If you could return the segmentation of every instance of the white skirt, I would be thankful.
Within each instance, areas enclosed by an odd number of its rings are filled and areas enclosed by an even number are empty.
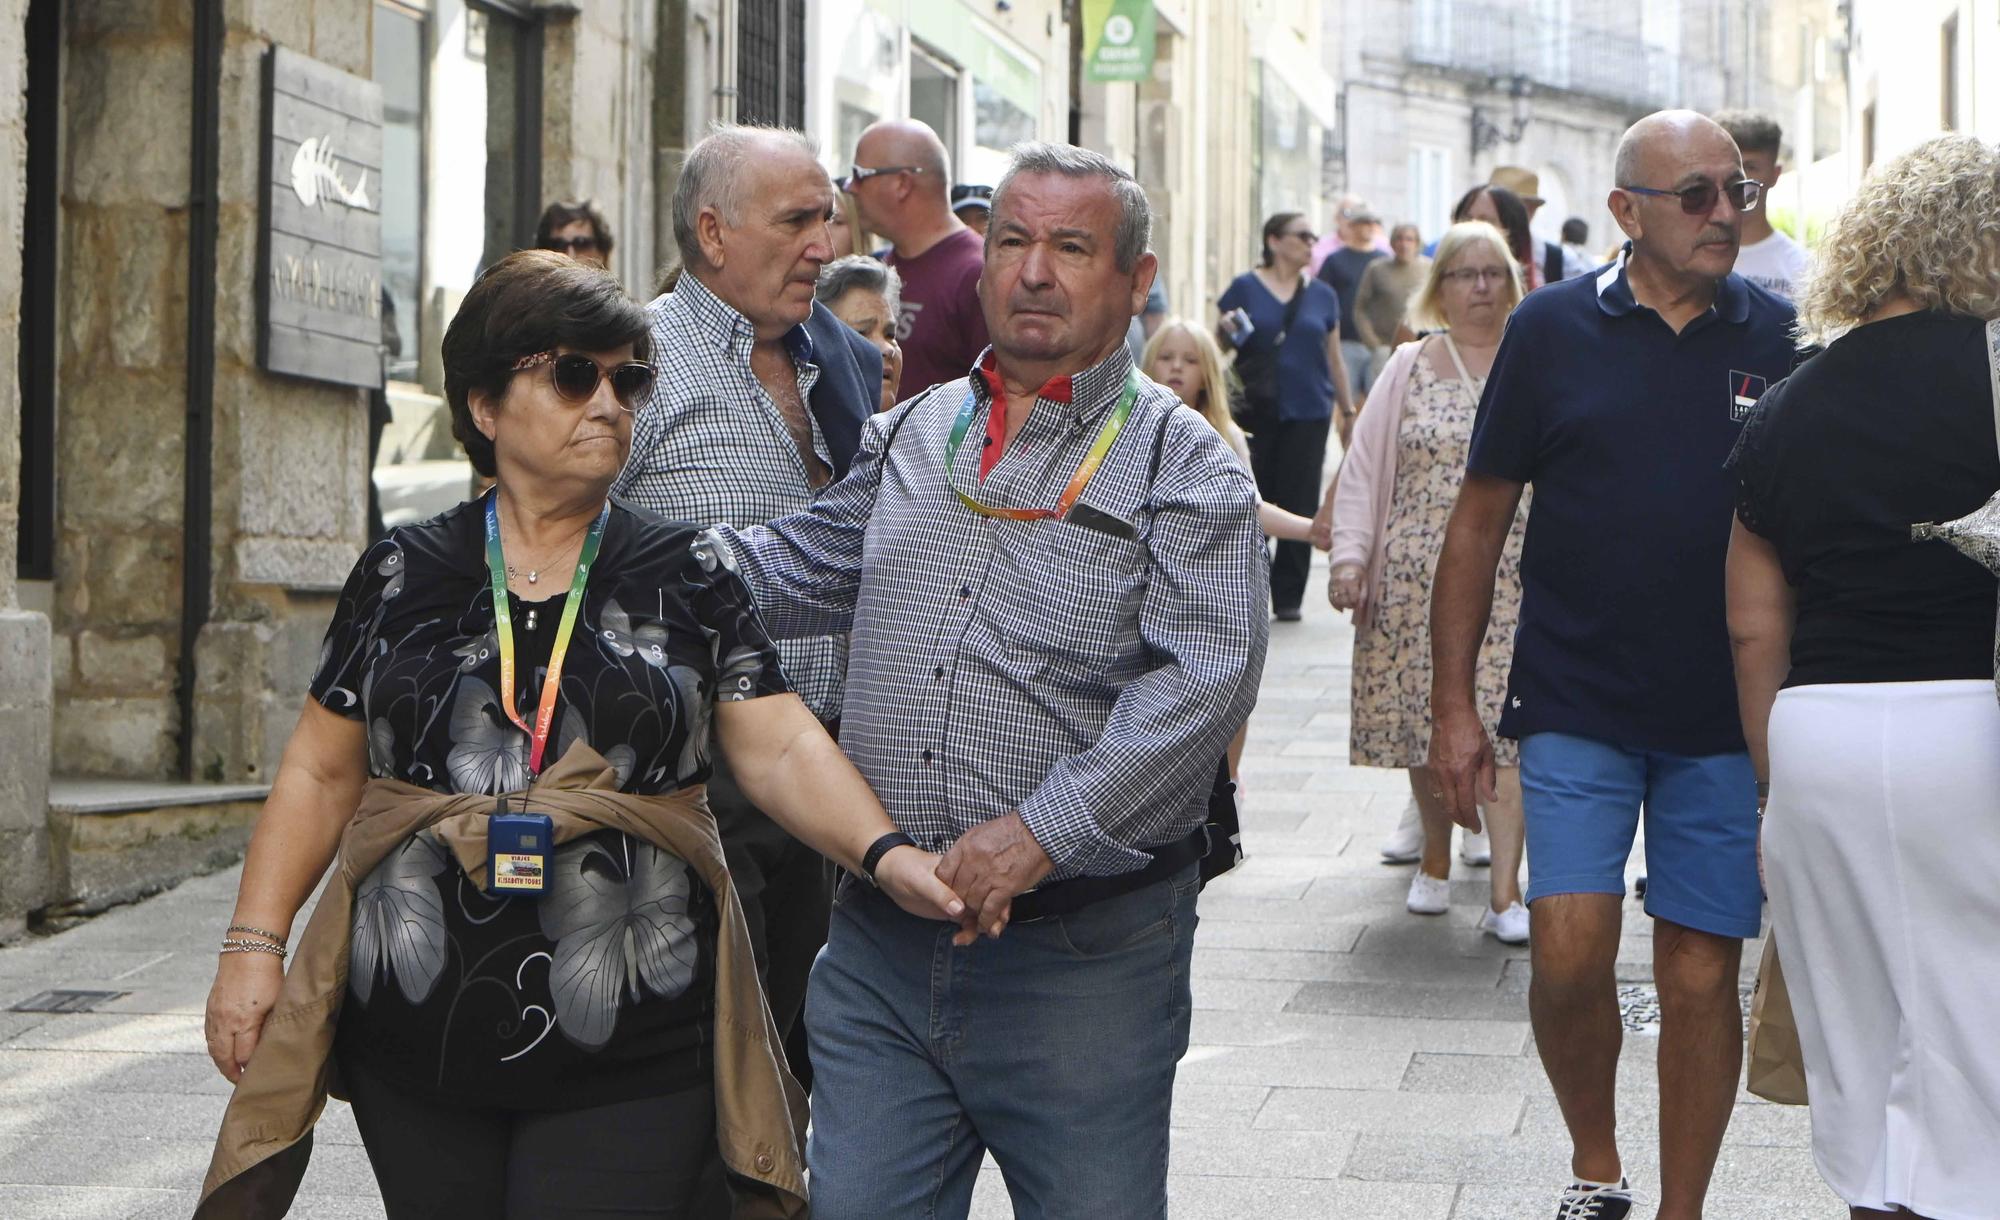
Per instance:
[[[1829,1184],[1849,1205],[1888,1211],[1902,1206],[1933,1220],[1990,1220],[2000,1213],[2000,707],[1991,681],[1815,685],[1780,693],[1770,724],[1771,798],[1763,829],[1774,934],[1797,1017],[1809,1091],[1815,1161]]]

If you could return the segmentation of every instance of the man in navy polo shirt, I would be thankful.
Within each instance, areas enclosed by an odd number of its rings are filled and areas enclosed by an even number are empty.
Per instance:
[[[1434,688],[1431,763],[1456,820],[1476,828],[1478,799],[1493,799],[1494,761],[1473,692],[1477,651],[1486,629],[1496,565],[1525,484],[1535,486],[1523,561],[1524,602],[1501,734],[1519,739],[1528,843],[1533,964],[1529,1006],[1538,1046],[1573,1140],[1573,1178],[1557,1210],[1563,1220],[1623,1220],[1634,1206],[1615,1140],[1615,1073],[1622,1035],[1614,975],[1626,865],[1642,808],[1646,816],[1647,912],[1655,919],[1654,974],[1660,998],[1661,1220],[1697,1220],[1734,1099],[1742,1045],[1737,983],[1742,939],[1759,933],[1762,898],[1755,865],[1757,797],[1735,701],[1722,583],[1734,492],[1724,465],[1751,404],[1792,367],[1791,306],[1732,274],[1742,216],[1761,194],[1724,129],[1692,111],[1667,111],[1640,120],[1621,141],[1608,205],[1630,242],[1611,267],[1531,294],[1513,315],[1480,404],[1465,480],[1447,530],[1433,597]]]

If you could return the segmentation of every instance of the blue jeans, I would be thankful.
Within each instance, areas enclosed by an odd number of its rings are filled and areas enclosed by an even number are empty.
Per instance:
[[[1164,1217],[1172,1089],[1177,1063],[1188,1046],[1191,1003],[1189,968],[1196,919],[1197,869],[1191,866],[1175,877],[1061,917],[1007,927],[1000,939],[953,947],[953,926],[914,918],[867,886],[849,884],[835,906],[829,938],[811,973],[806,1022],[815,1077],[808,1156],[815,1220],[923,1220],[967,1216],[983,1152],[992,1150],[1020,1220]]]

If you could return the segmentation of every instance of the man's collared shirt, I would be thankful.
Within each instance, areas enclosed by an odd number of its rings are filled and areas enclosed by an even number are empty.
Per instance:
[[[1544,730],[1596,738],[1629,749],[1704,755],[1743,750],[1725,616],[1724,564],[1734,507],[1735,484],[1725,465],[1752,405],[1793,368],[1792,307],[1733,274],[1719,282],[1713,305],[1676,333],[1656,311],[1636,303],[1625,269],[1629,252],[1591,277],[1560,282],[1528,295],[1509,321],[1481,400],[1468,459],[1469,472],[1534,485],[1524,548],[1521,620],[1500,733],[1516,738]]]
[[[814,501],[806,468],[781,411],[753,374],[750,361],[755,327],[739,312],[719,299],[696,276],[682,275],[675,292],[658,297],[647,306],[656,382],[651,396],[634,415],[631,455],[612,493],[669,518],[699,524],[754,525],[800,511]],[[838,717],[846,665],[846,637],[835,634],[779,641],[783,671],[806,705],[825,721]],[[784,338],[797,370],[799,402],[806,405],[819,372],[809,334],[799,325]],[[833,466],[823,436],[808,406],[815,452],[830,470]]]
[[[926,848],[942,851],[973,826],[1016,810],[1056,865],[1051,879],[1130,872],[1149,860],[1138,848],[1170,844],[1200,827],[1217,762],[1254,702],[1268,636],[1267,570],[1253,481],[1213,428],[1166,390],[1142,378],[1131,417],[1078,502],[1132,527],[1132,538],[1066,521],[1010,522],[972,513],[953,486],[993,506],[1053,508],[1123,390],[1131,362],[1122,344],[1105,361],[1073,376],[1069,403],[1040,398],[985,480],[978,477],[983,445],[971,440],[947,461],[948,436],[969,392],[989,416],[995,400],[983,379],[962,377],[870,421],[851,473],[805,512],[750,531],[716,531],[741,567],[767,625],[776,636],[853,630],[841,743],[899,826]]]

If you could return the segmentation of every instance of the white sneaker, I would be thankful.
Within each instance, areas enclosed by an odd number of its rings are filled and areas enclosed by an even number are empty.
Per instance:
[[[1412,913],[1426,915],[1442,915],[1449,910],[1449,882],[1445,879],[1431,877],[1420,870],[1413,876],[1405,906]]]
[[[1420,812],[1415,800],[1411,799],[1407,804],[1396,828],[1380,848],[1380,855],[1386,864],[1404,864],[1416,862],[1421,857],[1424,835]]]
[[[1491,862],[1491,855],[1489,839],[1486,832],[1462,831],[1459,858],[1469,866],[1489,866]]]
[[[1482,913],[1478,926],[1504,944],[1517,945],[1528,943],[1530,936],[1530,920],[1528,910],[1517,900],[1504,910],[1494,911],[1489,908]]]

